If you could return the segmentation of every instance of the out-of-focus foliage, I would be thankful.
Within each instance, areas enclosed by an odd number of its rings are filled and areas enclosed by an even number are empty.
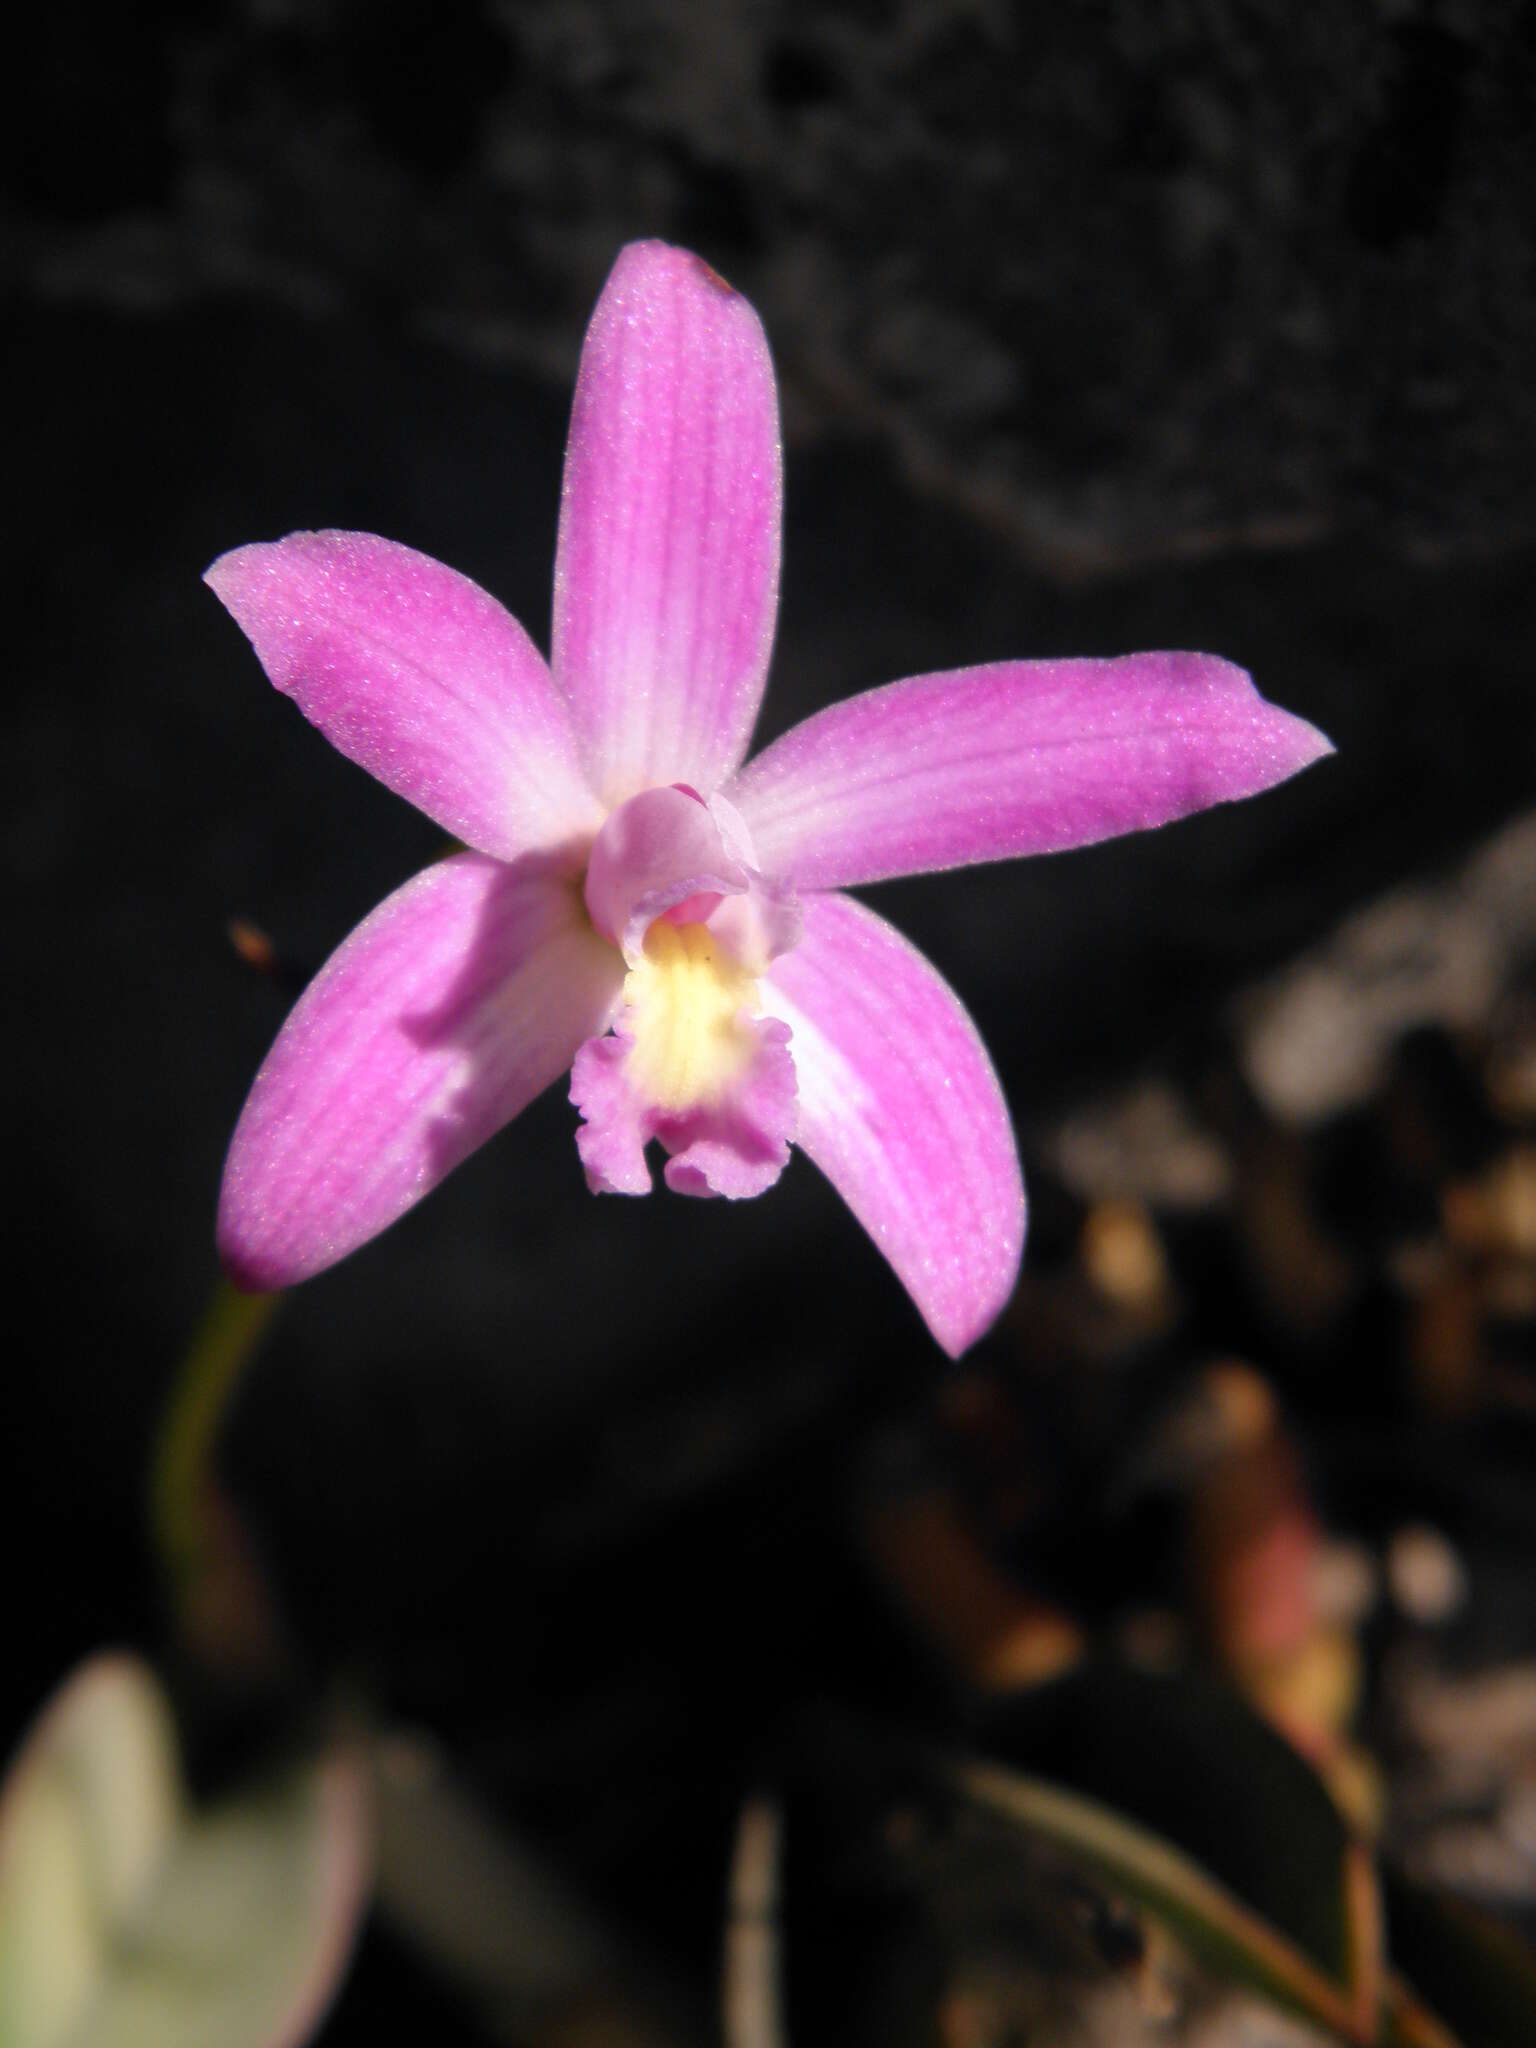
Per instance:
[[[1383,1876],[1370,1849],[1322,1817],[1320,1787],[1281,1739],[1234,1700],[1214,1712],[1195,1688],[1109,1683],[1117,1703],[1140,1689],[1146,1737],[1126,1741],[1129,1769],[1159,1741],[1169,1742],[1170,1830],[1159,1834],[1098,1801],[995,1761],[960,1758],[845,1723],[811,1728],[774,1799],[749,1802],[738,1839],[724,1994],[729,2048],[836,2036],[848,2042],[1021,2041],[1052,2048],[1092,2043],[1332,2042],[1367,2048],[1519,2048],[1536,2037],[1536,1969],[1521,1942],[1469,1909]],[[1196,1747],[1209,1759],[1210,1802],[1187,1801],[1181,1828],[1175,1804]],[[1226,1862],[1196,1861],[1186,1846],[1191,1829],[1216,1851]],[[1274,1797],[1288,1777],[1299,1801],[1292,1821]],[[1230,1871],[1245,1860],[1260,1885],[1234,1883]],[[1089,1713],[1095,1743],[1109,1724]]]
[[[85,1664],[47,1704],[12,1767],[0,1803],[0,2039],[10,2048],[284,2048],[305,2040],[325,2008],[345,1967],[365,1894],[365,1822],[359,1777],[345,1757],[303,1764],[204,1811],[188,1800],[169,1705],[148,1667],[128,1656],[102,1655]]]

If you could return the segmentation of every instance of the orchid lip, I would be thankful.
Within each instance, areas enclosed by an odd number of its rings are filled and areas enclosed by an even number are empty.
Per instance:
[[[792,892],[760,876],[749,830],[729,802],[705,799],[693,786],[673,784],[642,791],[615,809],[594,841],[585,884],[587,908],[596,932],[621,949],[628,971],[612,1034],[583,1047],[573,1070],[573,1096],[586,1122],[578,1141],[590,1183],[596,1191],[642,1193],[651,1185],[643,1151],[653,1137],[669,1152],[668,1185],[683,1193],[740,1195],[761,1192],[784,1167],[795,1123],[795,1074],[785,1025],[764,1016],[759,980],[773,960],[799,941],[802,920]]]
[[[757,1047],[752,1021],[761,1010],[757,981],[774,957],[799,937],[798,915],[784,891],[774,892],[757,876],[750,834],[731,806],[711,804],[689,785],[668,785],[641,792],[614,810],[593,843],[584,894],[595,930],[621,949],[628,969],[618,1027],[630,1045],[624,1063],[629,1089],[656,1115],[678,1116],[724,1100],[752,1066]]]
[[[625,1026],[634,1043],[628,1064],[630,1082],[652,1107],[675,1115],[724,1099],[749,1065],[754,1051],[750,1020],[760,1007],[756,980],[702,922],[674,923],[664,916],[654,921],[645,939],[641,960],[630,970],[624,986]]]

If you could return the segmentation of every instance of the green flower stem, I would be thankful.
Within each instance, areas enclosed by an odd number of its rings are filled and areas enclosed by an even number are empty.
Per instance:
[[[244,1369],[253,1358],[282,1297],[280,1293],[246,1294],[219,1280],[176,1377],[159,1434],[151,1471],[149,1505],[152,1538],[178,1613],[182,1613],[207,1553],[207,1502],[213,1452],[221,1426]]]

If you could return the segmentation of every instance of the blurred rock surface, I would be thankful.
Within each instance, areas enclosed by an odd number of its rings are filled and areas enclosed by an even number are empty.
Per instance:
[[[240,0],[215,12],[169,1],[113,16],[67,0],[29,15],[7,54],[5,273],[27,291],[69,301],[167,307],[230,292],[436,332],[461,354],[562,372],[617,244],[648,232],[698,247],[764,310],[796,430],[873,433],[925,483],[999,527],[1024,558],[1063,574],[1095,574],[1137,561],[1360,534],[1422,558],[1534,534],[1536,270],[1531,261],[1536,162],[1536,16],[1513,0],[1385,0],[1351,9],[1124,0],[1088,9],[934,0],[589,0],[537,9],[482,0]]]

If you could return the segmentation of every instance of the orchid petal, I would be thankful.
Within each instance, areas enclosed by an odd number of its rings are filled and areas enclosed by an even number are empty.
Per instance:
[[[690,253],[649,241],[624,249],[597,304],[583,348],[567,450],[554,590],[553,668],[568,698],[592,783],[611,805],[650,785],[686,782],[707,797],[743,757],[764,686],[775,621],[780,553],[781,471],[776,390],[766,339],[753,307]]]
[[[338,749],[469,845],[503,860],[589,838],[602,817],[580,771],[569,715],[540,654],[517,621],[472,581],[412,549],[365,533],[298,532],[281,541],[243,546],[217,559],[204,577],[248,636],[271,680]]]
[[[940,1346],[957,1357],[990,1326],[1016,1285],[1026,1210],[1019,1163],[1006,1107],[989,1058],[964,1007],[931,965],[878,915],[848,897],[832,894],[804,898],[805,934],[799,947],[776,962],[761,985],[765,1010],[789,1024],[799,1092],[798,1143],[829,1178],[906,1287]]]
[[[562,1073],[585,1038],[605,1028],[620,998],[623,967],[617,952],[592,933],[573,883],[534,861],[506,866],[476,854],[459,854],[423,871],[388,898],[346,939],[298,1002],[257,1076],[229,1149],[220,1204],[219,1245],[226,1267],[238,1284],[259,1290],[287,1286],[323,1269],[384,1229]]]
[[[906,679],[837,703],[795,727],[753,761],[725,791],[746,818],[764,868],[808,889],[841,886],[988,860],[1059,850],[1164,823],[1218,802],[1256,794],[1333,750],[1316,728],[1262,699],[1246,672],[1217,657],[1188,653],[1151,653],[1112,659],[1001,663]]]

